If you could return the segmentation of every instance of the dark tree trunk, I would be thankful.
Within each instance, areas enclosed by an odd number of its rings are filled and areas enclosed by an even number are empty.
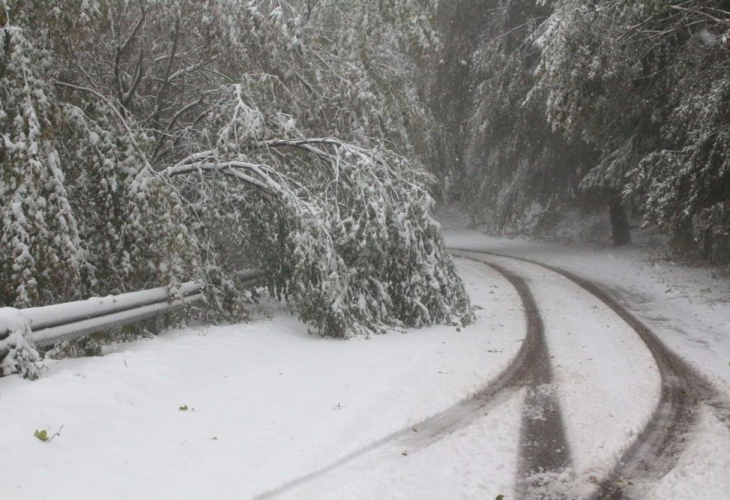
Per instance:
[[[671,243],[675,250],[687,257],[697,258],[700,255],[697,241],[695,240],[694,225],[691,217],[683,217],[678,219],[675,226]]]
[[[714,255],[713,249],[714,245],[714,235],[712,227],[709,227],[704,230],[703,239],[702,258],[712,262]]]
[[[614,197],[610,202],[610,214],[614,247],[632,244],[628,216],[625,208],[622,203],[620,198]]]

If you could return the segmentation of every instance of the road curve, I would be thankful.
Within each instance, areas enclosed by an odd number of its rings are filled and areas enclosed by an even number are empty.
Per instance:
[[[483,263],[503,275],[517,291],[523,304],[527,321],[527,329],[526,344],[530,344],[527,355],[516,366],[517,370],[511,377],[511,386],[523,385],[527,388],[522,417],[519,450],[519,466],[516,491],[520,498],[535,497],[540,489],[544,486],[543,482],[571,467],[570,451],[565,434],[565,429],[557,396],[549,388],[553,381],[553,373],[542,320],[538,307],[530,289],[522,277],[511,271],[492,262],[466,255],[460,257]],[[533,418],[538,413],[541,418]]]
[[[517,354],[510,364],[497,378],[475,394],[435,416],[415,425],[419,432],[414,434],[412,425],[407,427],[309,474],[296,478],[277,488],[256,496],[259,500],[276,498],[311,482],[364,456],[375,453],[387,445],[396,444],[400,447],[414,452],[469,425],[492,408],[505,402],[518,391],[527,390],[521,423],[519,454],[519,468],[516,489],[520,498],[531,497],[531,490],[541,488],[540,479],[553,474],[558,474],[570,466],[570,456],[558,402],[554,395],[545,389],[552,381],[552,371],[544,335],[543,323],[533,296],[522,278],[498,265],[486,262],[481,259],[467,258],[486,265],[498,272],[515,288],[522,302],[527,326],[526,337]],[[538,419],[532,418],[536,409],[543,416]]]
[[[685,444],[685,436],[696,423],[699,408],[702,403],[724,410],[718,402],[718,394],[707,379],[664,345],[651,330],[624,307],[602,287],[587,279],[560,268],[528,259],[490,252],[465,249],[451,249],[455,255],[480,255],[512,259],[535,265],[563,276],[597,298],[613,311],[635,331],[650,351],[660,372],[661,382],[660,400],[652,415],[650,422],[620,459],[612,472],[606,477],[601,479],[599,488],[592,498],[613,500],[636,498],[645,493],[648,487],[657,481],[674,467]]]
[[[290,481],[255,498],[261,499],[274,498],[297,489],[364,456],[377,453],[390,445],[417,451],[469,425],[491,408],[502,404],[519,391],[525,391],[520,434],[518,476],[516,482],[517,498],[554,500],[566,498],[619,499],[639,498],[655,483],[674,467],[684,447],[684,437],[696,423],[699,406],[704,403],[718,408],[717,392],[705,378],[665,346],[655,334],[601,287],[591,281],[563,269],[527,259],[481,251],[452,249],[453,255],[486,264],[505,277],[518,293],[523,305],[527,328],[525,340],[510,365],[491,383],[471,397],[416,425],[420,432],[414,433],[411,426],[388,436],[321,469]],[[590,496],[551,492],[548,482],[556,480],[561,473],[571,469],[572,461],[559,401],[555,395],[551,357],[545,337],[543,320],[530,288],[519,273],[493,262],[502,258],[511,259],[539,267],[564,277],[604,304],[638,335],[656,363],[661,381],[659,403],[652,413],[650,420],[617,462],[613,470],[594,480],[597,484]],[[534,418],[537,409],[541,418]]]

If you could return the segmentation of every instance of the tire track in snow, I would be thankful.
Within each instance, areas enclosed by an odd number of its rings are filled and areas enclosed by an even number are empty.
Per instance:
[[[516,489],[520,498],[530,497],[530,490],[542,487],[540,478],[553,473],[559,473],[570,466],[570,455],[558,402],[549,385],[552,380],[552,371],[544,333],[543,323],[531,292],[522,278],[501,266],[472,257],[463,258],[486,265],[501,274],[516,290],[523,304],[527,325],[526,337],[517,354],[508,367],[492,382],[470,397],[442,412],[415,425],[389,435],[364,448],[349,454],[325,467],[290,481],[283,485],[254,497],[261,500],[278,497],[367,455],[374,454],[391,445],[416,452],[470,424],[486,412],[504,402],[520,390],[527,390],[521,423],[519,468]],[[413,427],[419,428],[414,434]]]
[[[545,338],[543,322],[533,295],[523,278],[499,265],[480,259],[464,255],[458,256],[480,262],[494,269],[505,277],[517,291],[523,303],[527,320],[528,333],[526,342],[533,343],[527,363],[522,364],[515,383],[527,387],[527,393],[523,410],[520,435],[519,467],[517,483],[517,493],[520,498],[541,498],[539,491],[543,488],[545,481],[569,468],[571,463],[570,454],[565,433],[565,428],[556,395],[549,385],[553,383],[553,375],[547,343]]]
[[[601,478],[599,489],[592,498],[596,500],[614,500],[635,498],[645,493],[648,488],[673,468],[685,446],[685,437],[697,422],[698,410],[703,402],[713,407],[724,416],[728,412],[724,404],[719,402],[718,394],[709,381],[681,358],[666,347],[652,331],[602,288],[589,280],[560,268],[528,259],[486,251],[450,249],[454,252],[467,252],[517,260],[538,266],[565,277],[596,297],[612,310],[638,334],[653,356],[661,375],[661,388],[660,401],[649,422],[633,444],[618,461],[614,470],[606,478]]]

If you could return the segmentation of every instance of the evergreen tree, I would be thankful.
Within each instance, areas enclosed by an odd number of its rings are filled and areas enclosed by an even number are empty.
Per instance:
[[[78,288],[85,261],[74,214],[68,199],[63,168],[57,148],[55,133],[59,125],[59,110],[55,100],[54,90],[49,81],[50,56],[48,52],[39,48],[28,39],[23,29],[6,25],[0,31],[0,127],[3,131],[0,146],[0,218],[3,230],[0,241],[3,249],[3,256],[0,262],[1,302],[19,307],[47,304],[61,300],[68,300],[78,296],[80,292]]]

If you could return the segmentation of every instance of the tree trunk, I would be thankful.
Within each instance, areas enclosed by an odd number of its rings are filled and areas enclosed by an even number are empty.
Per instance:
[[[674,228],[671,243],[675,250],[687,257],[697,258],[699,254],[697,241],[695,239],[694,227],[692,218],[686,216],[677,220],[676,224]]]
[[[610,214],[614,247],[615,246],[629,245],[632,243],[627,212],[619,197],[614,197],[610,202]]]
[[[703,242],[702,255],[703,259],[708,261],[712,261],[714,256],[713,250],[714,244],[714,235],[712,227],[709,227],[704,230],[703,235]]]

